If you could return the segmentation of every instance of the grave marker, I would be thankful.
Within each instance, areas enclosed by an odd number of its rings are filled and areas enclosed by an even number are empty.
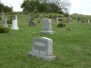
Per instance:
[[[53,34],[52,27],[52,20],[50,19],[42,19],[42,28],[41,32],[45,34]]]
[[[17,15],[16,14],[14,19],[13,17],[12,24],[12,25],[11,29],[14,30],[19,30],[18,25]]]
[[[53,40],[49,38],[43,37],[39,37],[41,38],[34,38],[33,40],[32,49],[32,53],[31,51],[30,55],[42,58],[43,59],[50,61],[55,59],[55,55],[54,57],[52,53],[53,51]]]

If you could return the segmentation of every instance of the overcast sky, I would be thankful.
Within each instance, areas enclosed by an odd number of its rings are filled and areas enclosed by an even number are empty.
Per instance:
[[[69,0],[71,4],[70,11],[70,13],[76,13],[88,15],[91,15],[91,0]],[[22,11],[22,8],[21,10],[20,6],[23,2],[23,0],[2,0],[0,1],[6,5],[11,6],[13,6],[14,9],[12,10],[17,11]]]

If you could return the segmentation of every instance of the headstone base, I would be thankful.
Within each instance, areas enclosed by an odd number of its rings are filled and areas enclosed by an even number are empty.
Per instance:
[[[48,56],[43,55],[39,54],[36,54],[32,52],[30,52],[29,55],[38,57],[48,61],[52,61],[56,59],[54,58],[57,57],[52,55]]]
[[[41,31],[41,33],[48,34],[53,34],[53,31]]]
[[[19,30],[19,28],[11,28],[11,30]]]

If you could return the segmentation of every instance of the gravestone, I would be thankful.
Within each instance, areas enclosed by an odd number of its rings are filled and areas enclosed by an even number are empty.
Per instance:
[[[50,19],[42,19],[42,28],[41,33],[48,34],[53,34],[52,27],[52,20]]]
[[[4,19],[4,23],[3,24],[5,28],[8,28],[7,19]]]
[[[29,55],[39,57],[46,60],[51,61],[55,59],[55,55],[54,57],[52,53],[53,51],[53,40],[49,38],[43,37],[38,37],[40,38],[35,38],[33,39],[32,48],[32,52],[28,54],[31,54]]]
[[[30,26],[36,26],[36,22],[32,20],[34,19],[30,18],[29,17],[28,24]]]
[[[12,24],[11,30],[19,30],[18,25],[17,15],[16,14],[14,19],[13,17]]]
[[[78,15],[77,20],[79,22],[81,22],[81,19]]]
[[[72,17],[67,17],[67,22],[70,23],[72,19],[70,18]]]
[[[88,18],[88,24],[91,24],[90,20]]]

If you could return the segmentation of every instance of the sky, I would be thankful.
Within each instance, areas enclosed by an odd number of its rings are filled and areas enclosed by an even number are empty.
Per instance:
[[[87,15],[91,15],[91,0],[70,0],[71,4],[70,9],[70,13],[77,13]]]
[[[71,14],[74,13],[82,14],[87,15],[91,15],[91,0],[69,0],[69,1],[71,4],[69,13]],[[22,11],[22,9],[20,7],[23,2],[23,0],[1,0],[1,3],[5,3],[4,4],[9,6],[13,6],[13,10],[16,11]]]

